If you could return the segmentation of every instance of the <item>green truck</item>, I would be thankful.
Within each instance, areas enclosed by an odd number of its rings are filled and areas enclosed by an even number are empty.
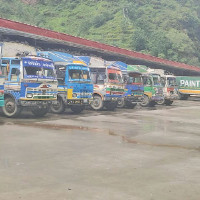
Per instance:
[[[200,95],[200,77],[182,76],[177,76],[176,79],[176,81],[178,85],[178,90],[179,96],[181,100],[185,100],[191,95]]]
[[[144,86],[144,98],[143,102],[139,103],[142,104],[140,105],[145,107],[148,106],[153,106],[158,102],[162,100],[163,100],[163,88],[161,84],[161,78],[159,74],[153,73],[148,73],[148,67],[141,65],[129,65],[127,68],[128,71],[133,71],[142,73],[142,77]]]

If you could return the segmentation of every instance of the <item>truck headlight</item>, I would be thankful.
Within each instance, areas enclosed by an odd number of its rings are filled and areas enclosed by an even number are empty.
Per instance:
[[[26,97],[28,98],[32,98],[34,96],[31,94],[27,94]]]

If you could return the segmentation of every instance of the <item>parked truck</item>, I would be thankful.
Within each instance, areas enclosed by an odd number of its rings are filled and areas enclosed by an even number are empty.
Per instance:
[[[163,89],[161,83],[161,78],[159,74],[153,73],[149,73],[147,67],[142,65],[131,65],[127,67],[128,71],[140,71],[138,72],[142,73],[142,77],[144,88],[144,96],[143,101],[139,104],[144,107],[149,106],[153,106],[159,101],[160,101],[164,99],[163,93]]]
[[[46,59],[33,56],[28,56],[24,57],[1,57],[1,66],[3,73],[6,78],[4,84],[5,103],[3,109],[3,113],[8,117],[14,117],[18,116],[23,108],[30,108],[32,112],[35,116],[44,116],[48,111],[50,106],[57,98],[57,83],[54,66],[52,61]]]
[[[176,79],[177,85],[178,83],[178,88],[179,96],[181,100],[186,100],[191,95],[200,95],[200,77],[190,76],[177,76]]]
[[[134,108],[137,104],[138,103],[143,101],[144,91],[144,86],[142,82],[142,75],[138,70],[132,71],[134,70],[127,71],[127,64],[119,61],[115,62],[114,61],[113,65],[120,68],[122,72],[123,80],[124,84],[125,92],[123,96],[119,102],[118,100],[118,107],[123,107]]]
[[[91,74],[92,83],[94,84],[93,101],[91,105],[91,107],[95,110],[100,110],[104,107],[108,110],[114,110],[117,106],[117,102],[122,98],[123,98],[124,93],[124,89],[121,70],[119,68],[112,65],[113,62],[108,62],[100,58],[94,57],[78,57],[82,60],[87,63],[88,62],[90,68]]]
[[[178,99],[179,98],[178,91],[178,86],[176,82],[176,77],[168,72],[162,69],[149,69],[148,71],[152,73],[156,73],[160,75],[161,77],[161,83],[163,87],[163,91],[164,99],[160,101],[157,101],[157,104],[163,105],[161,104],[170,105],[174,102],[173,101]]]
[[[58,94],[57,103],[51,106],[51,111],[54,113],[60,113],[64,112],[67,107],[71,109],[75,113],[79,113],[84,110],[86,106],[90,105],[93,99],[92,94],[93,96],[93,86],[90,75],[90,70],[86,63],[71,55],[64,52],[50,51],[42,51],[37,53],[38,56],[45,57],[50,59],[54,62],[56,70],[58,82]]]

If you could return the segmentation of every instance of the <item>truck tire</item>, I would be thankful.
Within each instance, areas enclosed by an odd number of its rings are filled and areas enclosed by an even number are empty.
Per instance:
[[[181,100],[187,100],[188,99],[190,95],[185,94],[187,95],[185,95],[180,93],[178,93],[180,101]]]
[[[51,104],[50,109],[52,113],[59,114],[64,113],[65,109],[65,105],[61,97],[58,97],[57,102],[57,104]]]
[[[146,107],[149,106],[150,100],[148,96],[146,95],[144,95],[144,99],[143,100],[140,104],[142,107]]]
[[[92,109],[97,110],[101,110],[103,107],[103,102],[102,98],[98,95],[95,95],[91,104]]]
[[[76,114],[78,114],[82,112],[85,108],[85,106],[71,106],[70,109]]]
[[[32,110],[31,111],[33,114],[34,115],[37,117],[41,117],[45,116],[48,112],[49,111],[49,107],[34,107],[30,109]]]
[[[110,111],[114,111],[117,107],[118,102],[115,102],[111,103],[107,103],[105,106],[106,110]]]
[[[165,100],[165,104],[168,106],[169,106],[174,102],[170,100],[169,100]]]
[[[122,99],[118,100],[117,103],[117,107],[119,108],[123,108],[125,106],[125,102],[123,97]]]
[[[16,104],[15,99],[11,98],[12,97],[8,97],[6,98],[5,99],[5,103],[3,108],[2,109],[3,113],[5,116],[10,118],[19,116],[20,112],[21,114],[22,108],[22,107]]]
[[[165,103],[165,99],[155,102],[159,105],[164,105]]]

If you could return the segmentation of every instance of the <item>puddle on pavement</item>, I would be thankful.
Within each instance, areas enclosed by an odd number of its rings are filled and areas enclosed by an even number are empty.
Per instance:
[[[83,126],[67,125],[50,124],[40,123],[27,124],[25,123],[17,123],[16,125],[27,127],[40,128],[48,129],[61,130],[75,130],[90,131],[96,131],[94,132],[102,131],[100,129],[96,128],[92,128]]]
[[[116,132],[116,131],[109,129],[103,129],[88,127],[84,126],[66,125],[48,124],[35,123],[31,124],[19,123],[15,125],[17,125],[27,127],[42,128],[46,129],[63,130],[77,130],[95,132],[95,133],[99,132],[110,135],[111,136],[116,136],[121,138],[122,142],[129,143],[129,144],[142,145],[156,147],[173,148],[178,149],[191,150],[200,151],[200,146],[195,148],[196,147],[188,147],[179,145],[161,144],[152,143],[138,140],[131,139],[130,137],[126,136]]]
[[[141,141],[131,139],[125,136],[121,136],[123,141],[129,143],[135,144],[144,145],[155,147],[160,147],[173,148],[182,149],[189,150],[193,150],[200,151],[200,146],[196,148],[192,147],[187,147],[179,145],[175,145],[163,144],[158,144],[152,143]]]

